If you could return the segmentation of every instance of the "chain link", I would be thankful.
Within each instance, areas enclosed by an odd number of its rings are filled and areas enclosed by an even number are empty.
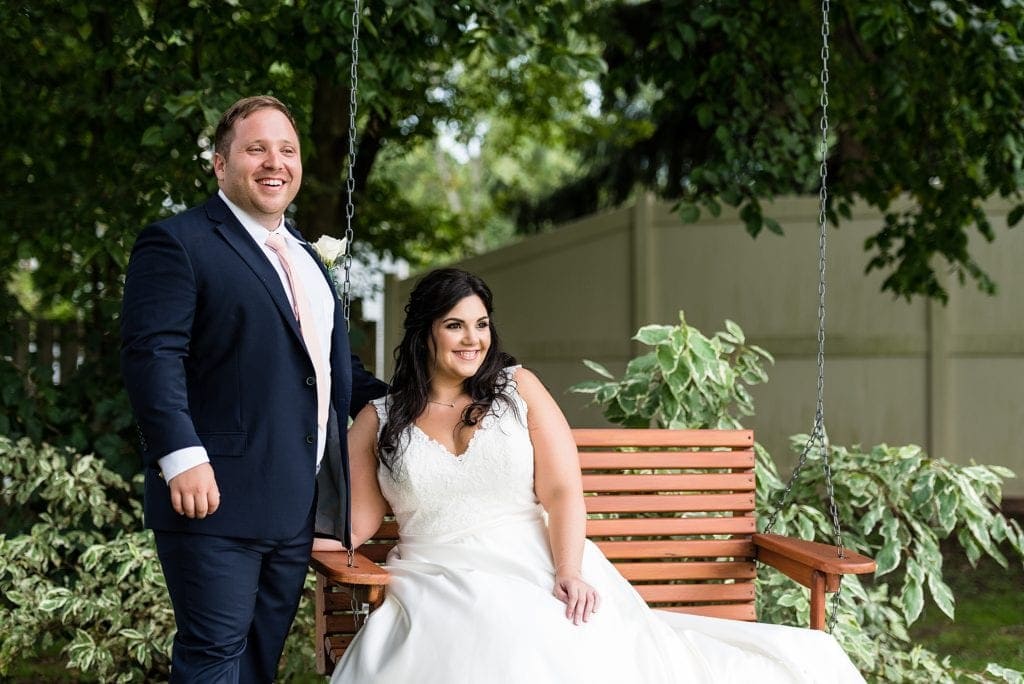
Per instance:
[[[362,622],[364,624],[370,612],[370,605],[366,602],[360,601],[353,590],[350,600],[350,607],[353,623],[353,631],[359,631]]]
[[[824,426],[824,370],[826,267],[826,252],[828,189],[828,169],[827,165],[829,124],[828,117],[829,49],[830,27],[829,20],[830,0],[822,0],[821,9],[822,19],[821,28],[822,44],[820,52],[821,63],[820,78],[821,87],[820,104],[821,113],[820,122],[819,210],[818,217],[819,236],[817,334],[817,388],[815,415],[812,430],[784,489],[775,499],[773,512],[766,528],[766,533],[771,533],[780,512],[790,497],[792,488],[812,451],[817,445],[825,478],[828,508],[831,519],[838,556],[845,557],[841,526],[834,494],[830,456],[830,446]],[[832,599],[832,609],[828,621],[829,630],[833,630],[837,618],[840,594],[838,589]]]
[[[348,136],[349,140],[348,168],[346,183],[346,216],[345,249],[343,258],[344,278],[342,291],[343,313],[348,333],[351,329],[351,272],[354,232],[352,225],[355,212],[355,207],[353,197],[355,189],[355,178],[354,173],[357,150],[356,116],[357,112],[358,68],[358,47],[360,19],[360,0],[354,0],[352,19],[349,116]],[[347,549],[347,567],[354,567],[354,554],[352,549]],[[353,596],[353,605],[354,621],[358,627],[358,614]]]
[[[356,120],[357,108],[358,74],[360,12],[360,0],[355,0],[352,16],[352,31],[350,77],[349,119],[348,135],[349,141],[348,166],[346,184],[346,216],[345,247],[343,258],[344,279],[342,290],[342,298],[346,327],[351,331],[351,271],[354,235],[353,222],[355,207],[353,198],[355,190],[355,167],[357,152],[357,124]]]

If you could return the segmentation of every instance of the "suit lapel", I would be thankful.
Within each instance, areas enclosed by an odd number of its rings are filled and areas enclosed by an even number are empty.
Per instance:
[[[263,252],[221,199],[216,194],[206,205],[207,214],[214,224],[214,228],[227,242],[256,275],[266,288],[285,321],[300,343],[305,345],[292,309],[277,272]]]

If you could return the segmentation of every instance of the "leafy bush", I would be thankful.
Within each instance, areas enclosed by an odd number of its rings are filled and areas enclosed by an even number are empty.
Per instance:
[[[1002,467],[977,465],[962,466],[931,458],[918,446],[891,447],[883,444],[867,450],[830,445],[830,459],[839,518],[845,522],[844,545],[876,559],[878,566],[873,580],[862,583],[857,576],[844,576],[840,600],[840,616],[834,634],[867,675],[882,681],[1021,681],[1019,673],[990,663],[986,675],[957,671],[946,659],[913,644],[907,630],[920,616],[928,597],[951,619],[955,616],[955,597],[944,580],[940,541],[955,538],[973,566],[985,554],[1006,567],[1009,562],[998,547],[1003,542],[1024,558],[1024,536],[1018,524],[998,513],[1002,480],[1014,474]],[[774,531],[829,542],[833,540],[832,520],[816,507],[826,487],[821,468],[806,468],[793,486],[790,505],[780,509]],[[773,570],[759,576],[759,614],[764,621],[804,625],[810,615],[806,591]],[[757,470],[759,517],[762,522],[770,517],[769,504],[784,487],[767,452],[759,449]],[[808,436],[792,437],[793,450],[801,450]]]
[[[151,533],[142,529],[142,511],[135,490],[100,459],[49,446],[35,446],[27,439],[15,441],[0,436],[0,472],[4,473],[0,493],[0,516],[6,518],[17,511],[25,525],[26,533],[0,538],[0,677],[20,666],[59,651],[69,670],[87,673],[102,681],[143,682],[167,680],[175,623]],[[313,669],[312,575],[282,660],[281,679],[290,680]]]
[[[15,442],[0,436],[0,472],[5,473],[1,501],[3,514],[18,511],[27,532],[14,536],[0,536],[0,623],[6,626],[0,646],[0,674],[6,673],[14,662],[28,660],[59,648],[66,659],[66,667],[114,681],[144,681],[166,676],[174,622],[150,534],[141,530],[141,508],[129,484],[96,458],[48,446],[35,447],[27,438]]]
[[[686,324],[684,315],[681,311],[679,326],[651,325],[641,328],[633,339],[653,347],[652,351],[629,361],[622,380],[617,380],[600,364],[587,360],[583,363],[607,380],[603,381],[588,381],[575,386],[572,391],[594,395],[594,401],[603,407],[605,417],[611,422],[631,427],[650,427],[652,420],[663,427],[682,428],[698,425],[717,428],[734,428],[740,426],[739,417],[753,415],[753,401],[746,387],[768,381],[763,362],[773,363],[771,355],[760,347],[746,345],[744,334],[738,325],[727,319],[726,330],[708,338],[697,329]]]
[[[998,548],[1002,542],[1024,559],[1024,534],[1018,524],[998,512],[1003,480],[1014,473],[1000,466],[958,465],[930,457],[918,446],[891,447],[883,444],[868,450],[830,445],[830,461],[839,519],[847,523],[843,544],[878,561],[875,577],[862,582],[858,576],[844,576],[834,634],[868,679],[884,682],[915,681],[951,682],[957,680],[1021,682],[1024,674],[992,663],[984,673],[962,672],[951,666],[949,659],[912,644],[907,628],[920,617],[925,601],[930,599],[951,619],[955,614],[955,598],[943,578],[940,541],[954,538],[973,565],[984,555],[1006,566],[1009,561]],[[768,380],[762,364],[772,360],[768,352],[746,344],[740,327],[727,320],[727,330],[708,338],[687,324],[681,312],[679,327],[645,326],[633,338],[653,347],[653,351],[631,361],[620,381],[597,363],[583,362],[606,379],[576,385],[572,391],[591,394],[611,422],[637,427],[710,428],[739,427],[739,417],[754,413],[747,386]],[[788,505],[779,509],[773,532],[831,543],[834,539],[832,520],[818,508],[826,489],[819,454],[812,450],[806,466],[790,492]],[[807,591],[772,568],[763,568],[758,577],[758,610],[761,621],[786,624],[808,624],[810,609]],[[758,515],[762,527],[772,514],[771,507],[786,487],[765,448],[755,445]],[[791,439],[794,451],[801,452],[809,437],[798,434]]]

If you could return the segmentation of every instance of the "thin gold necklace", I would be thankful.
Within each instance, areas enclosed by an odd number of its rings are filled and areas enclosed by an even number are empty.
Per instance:
[[[432,400],[428,400],[428,404],[429,403],[445,406],[452,408],[456,407],[455,406],[455,403],[444,402]]]

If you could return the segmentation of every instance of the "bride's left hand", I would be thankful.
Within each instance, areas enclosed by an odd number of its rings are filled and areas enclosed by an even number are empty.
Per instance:
[[[596,612],[600,604],[600,596],[596,590],[577,575],[556,575],[555,579],[554,596],[566,604],[566,617],[578,625],[588,621],[591,615]]]

